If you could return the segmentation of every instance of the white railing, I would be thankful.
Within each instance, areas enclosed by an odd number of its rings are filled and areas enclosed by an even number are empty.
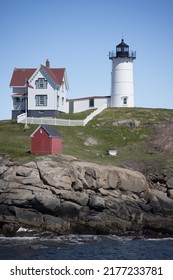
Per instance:
[[[86,119],[82,120],[72,120],[52,118],[46,118],[40,117],[42,118],[27,117],[27,121],[26,118],[26,113],[24,113],[18,116],[17,119],[17,123],[37,124],[47,124],[51,125],[68,126],[84,126],[97,115],[105,109],[107,108],[107,104],[104,104],[101,106],[90,114],[91,115],[88,115]]]
[[[102,105],[97,109],[94,111],[89,115],[87,117],[84,121],[84,126],[97,115],[105,109],[107,108],[107,104],[104,104]]]
[[[26,117],[26,113],[24,113],[17,116],[17,123],[25,123]]]

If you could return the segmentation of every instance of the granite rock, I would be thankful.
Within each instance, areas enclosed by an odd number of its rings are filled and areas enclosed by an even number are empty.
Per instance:
[[[73,159],[69,160],[65,158],[46,156],[37,158],[35,162],[30,162],[23,164],[17,163],[2,156],[0,158],[0,232],[7,236],[15,235],[20,227],[28,228],[38,232],[45,231],[49,231],[58,234],[83,233],[127,235],[132,234],[138,235],[151,233],[173,235],[173,205],[172,182],[170,178],[168,182],[164,178],[164,187],[155,188],[150,186],[145,176],[139,172],[114,166],[106,166],[93,163],[81,162]]]

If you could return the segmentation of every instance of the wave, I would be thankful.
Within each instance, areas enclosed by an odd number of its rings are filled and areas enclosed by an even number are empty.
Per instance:
[[[33,232],[33,230],[31,229],[26,228],[22,227],[20,227],[17,231],[17,233],[22,232]]]
[[[12,237],[8,237],[0,236],[0,242],[2,240],[6,241],[5,240],[9,241],[7,240],[12,240],[10,241],[15,240],[20,240],[18,241],[27,240],[36,240],[40,238],[36,237],[33,237],[35,236],[29,237],[22,237],[18,236]]]
[[[144,237],[138,238],[134,236],[123,236],[109,235],[105,236],[101,235],[84,235],[48,236],[43,236],[37,234],[37,236],[23,237],[0,237],[0,259],[173,259],[173,249],[170,245],[170,241],[172,245],[173,238],[146,238]]]
[[[69,235],[57,236],[48,234],[44,235],[40,234],[36,234],[31,236],[20,236],[8,237],[0,236],[0,242],[11,241],[16,241],[20,242],[25,241],[39,241],[39,243],[45,242],[60,243],[65,245],[66,244],[76,244],[80,245],[81,244],[95,242],[99,243],[108,240],[106,241],[126,242],[130,242],[136,240],[140,240],[140,239],[146,242],[149,241],[173,241],[173,237],[153,238],[147,238],[143,236],[139,237],[131,236],[125,236],[109,235],[103,236],[105,235],[75,235],[71,234]],[[22,228],[17,232],[19,233],[24,232],[28,232],[28,230],[23,228]]]
[[[145,238],[145,241],[173,241],[173,238],[171,237],[165,237],[161,238]]]

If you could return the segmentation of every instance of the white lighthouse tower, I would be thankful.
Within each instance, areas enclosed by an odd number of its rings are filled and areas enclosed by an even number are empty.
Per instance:
[[[129,50],[129,46],[125,43],[123,39],[122,39],[121,43],[116,46],[116,52],[112,51],[113,52],[109,52],[109,57],[112,61],[111,92],[111,107],[133,107],[135,106],[134,99],[134,91],[133,70],[133,61],[136,57],[136,52],[131,51],[130,53]]]

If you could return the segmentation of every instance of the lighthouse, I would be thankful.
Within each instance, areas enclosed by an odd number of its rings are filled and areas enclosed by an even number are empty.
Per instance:
[[[123,39],[122,39],[121,43],[116,46],[116,52],[114,51],[109,52],[109,57],[112,61],[111,85],[111,107],[133,107],[135,106],[134,97],[134,89],[133,68],[133,61],[136,57],[136,52],[132,51],[129,51],[129,46],[125,43]]]

